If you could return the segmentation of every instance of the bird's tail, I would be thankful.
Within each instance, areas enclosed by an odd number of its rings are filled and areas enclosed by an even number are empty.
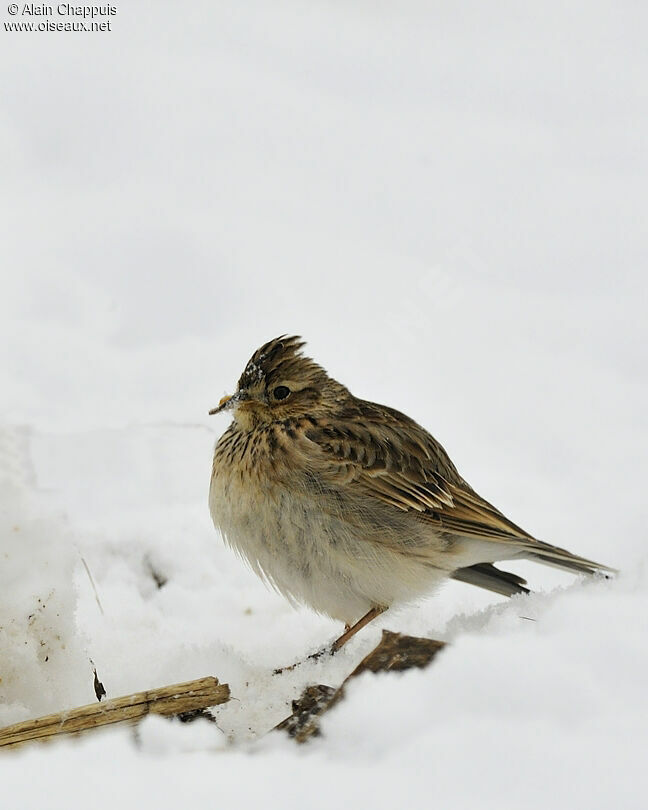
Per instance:
[[[617,573],[616,569],[573,554],[565,549],[538,541],[528,543],[520,556],[546,565],[573,572],[591,575],[601,575],[608,578]]]
[[[525,545],[523,551],[515,557],[528,559],[571,572],[589,575],[600,575],[608,578],[618,572],[610,567],[573,554],[565,549],[534,540]],[[515,574],[500,569],[489,563],[481,563],[457,569],[451,574],[451,578],[506,596],[529,593],[526,580]]]
[[[525,587],[526,580],[512,573],[501,570],[489,563],[482,563],[457,569],[451,574],[451,578],[460,581],[509,597],[518,594],[529,594],[529,589]]]

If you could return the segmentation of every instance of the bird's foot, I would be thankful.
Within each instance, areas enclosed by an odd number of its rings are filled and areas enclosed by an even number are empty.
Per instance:
[[[326,655],[332,656],[344,646],[358,631],[362,629],[375,618],[385,611],[385,607],[373,607],[358,621],[353,625],[345,625],[345,632],[331,644],[326,646],[294,664],[279,668],[273,671],[273,675],[282,674],[285,672],[292,671],[306,662],[319,659]]]

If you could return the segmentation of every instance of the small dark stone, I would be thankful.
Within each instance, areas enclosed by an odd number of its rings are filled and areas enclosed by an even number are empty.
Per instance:
[[[99,680],[96,668],[93,668],[93,676],[94,674],[93,682],[93,686],[96,697],[99,702],[106,696],[106,691],[103,683]]]

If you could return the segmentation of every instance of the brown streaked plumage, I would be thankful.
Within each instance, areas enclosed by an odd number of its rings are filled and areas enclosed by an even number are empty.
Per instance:
[[[235,395],[224,398],[210,414],[232,409],[235,418],[215,447],[210,493],[210,509],[215,526],[261,577],[295,603],[302,603],[345,622],[347,628],[370,612],[369,619],[392,604],[420,597],[448,576],[507,596],[527,592],[524,579],[494,567],[493,562],[508,559],[530,559],[580,573],[608,572],[612,569],[533,538],[476,493],[461,476],[441,445],[421,426],[395,409],[358,399],[300,351],[304,344],[300,338],[282,336],[266,343],[253,354],[240,378]]]

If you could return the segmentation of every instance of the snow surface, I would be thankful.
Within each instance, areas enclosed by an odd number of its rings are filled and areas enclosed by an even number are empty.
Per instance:
[[[3,200],[0,314],[0,725],[93,701],[92,666],[112,696],[211,674],[230,684],[234,700],[215,711],[219,725],[146,720],[135,739],[129,729],[0,755],[1,808],[230,807],[645,807],[648,712],[648,578],[645,499],[648,450],[646,324],[647,8],[634,3],[468,3],[196,2],[186,6],[165,2],[120,4],[109,34],[2,34],[0,146]],[[616,582],[585,582],[529,563],[510,567],[528,578],[538,593],[508,601],[453,582],[429,600],[383,617],[336,656],[276,677],[272,669],[304,657],[340,632],[337,623],[291,606],[261,584],[217,538],[206,505],[212,446],[228,419],[205,415],[233,386],[255,348],[280,333],[303,334],[310,354],[358,395],[403,409],[439,437],[471,485],[535,535],[621,569]],[[427,671],[362,677],[323,722],[324,736],[301,748],[268,730],[289,713],[291,700],[310,682],[338,685],[378,640],[381,627],[452,641]]]

